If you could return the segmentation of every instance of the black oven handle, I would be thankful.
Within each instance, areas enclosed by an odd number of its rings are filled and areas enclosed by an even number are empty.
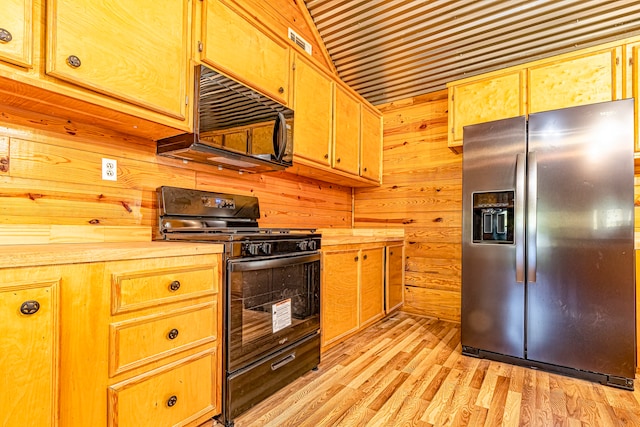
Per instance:
[[[242,271],[263,270],[272,268],[276,268],[300,264],[310,263],[321,260],[319,252],[314,254],[313,254],[276,258],[271,258],[256,260],[244,261],[246,260],[235,260],[229,261],[229,271]]]

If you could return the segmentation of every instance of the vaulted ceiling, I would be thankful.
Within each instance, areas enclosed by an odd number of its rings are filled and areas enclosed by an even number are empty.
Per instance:
[[[304,0],[340,77],[373,104],[380,104],[444,89],[447,82],[631,36],[640,34],[640,0],[366,0]]]

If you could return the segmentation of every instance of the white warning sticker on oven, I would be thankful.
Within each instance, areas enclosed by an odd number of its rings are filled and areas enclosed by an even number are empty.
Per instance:
[[[272,305],[272,313],[273,331],[274,333],[291,325],[292,321],[291,310],[291,300],[290,298],[279,302]]]

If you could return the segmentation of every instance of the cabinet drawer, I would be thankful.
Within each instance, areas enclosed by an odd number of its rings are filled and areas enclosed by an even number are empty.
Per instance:
[[[129,272],[113,272],[111,277],[112,289],[112,302],[111,313],[115,314],[178,301],[208,295],[214,295],[217,291],[217,273],[218,267],[216,262],[206,265],[194,265]]]
[[[217,355],[215,349],[193,356],[148,373],[111,386],[108,390],[109,404],[109,427],[124,426],[184,426],[205,415],[212,416],[219,413],[215,390],[219,381],[216,375]]]
[[[110,377],[117,374],[185,350],[217,340],[217,303],[213,301],[209,303],[196,305],[172,311],[110,324]]]

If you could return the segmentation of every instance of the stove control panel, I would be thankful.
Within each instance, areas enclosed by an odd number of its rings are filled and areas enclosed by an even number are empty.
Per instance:
[[[312,252],[320,249],[320,238],[305,238],[303,239],[282,239],[266,241],[249,241],[241,243],[241,254],[238,256],[246,257],[250,257],[278,255],[284,255],[303,252]]]

